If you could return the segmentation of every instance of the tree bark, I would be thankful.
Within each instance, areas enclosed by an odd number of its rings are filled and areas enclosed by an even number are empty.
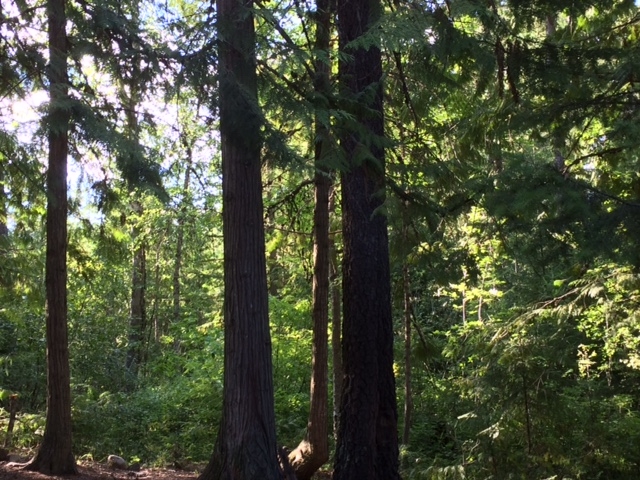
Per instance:
[[[146,257],[146,241],[139,226],[145,209],[139,200],[135,199],[131,203],[131,208],[134,218],[134,224],[132,230],[132,242],[135,249],[133,254],[131,284],[130,316],[129,323],[128,348],[126,362],[126,367],[133,378],[137,377],[143,360],[145,348],[145,333],[147,326],[146,292],[147,286]],[[129,72],[122,72],[122,83],[120,95],[125,106],[126,120],[126,133],[128,138],[136,148],[139,148],[140,132],[138,117],[138,111],[141,100],[140,86],[137,82],[140,69],[140,60],[134,56],[131,63]],[[134,1],[131,5],[131,13],[133,22],[137,25],[139,21],[139,6]]]
[[[178,220],[177,230],[176,255],[173,276],[173,323],[179,322],[181,314],[181,283],[180,278],[183,254],[184,232],[184,226],[187,209],[187,204],[189,196],[190,179],[192,164],[192,147],[187,138],[183,137],[182,143],[186,150],[187,158],[185,170],[185,176],[183,186],[183,195]],[[186,136],[186,133],[181,134]]]
[[[315,168],[314,243],[313,304],[313,337],[312,370],[310,394],[310,410],[305,438],[300,443],[288,456],[298,480],[310,480],[314,473],[329,459],[328,408],[328,346],[329,284],[329,196],[331,188],[330,174],[324,163],[324,158],[328,144],[328,126],[316,117],[315,128]],[[330,46],[330,0],[317,0],[315,50],[328,53]],[[316,58],[315,66],[314,90],[324,96],[329,95],[329,72],[330,66],[324,58]]]
[[[47,179],[46,256],[45,270],[46,300],[47,386],[47,410],[44,437],[35,456],[24,468],[47,474],[77,474],[77,469],[72,450],[71,401],[67,320],[67,261],[67,164],[69,115],[68,104],[67,49],[65,0],[48,0],[47,5],[49,51],[50,61],[48,72],[50,87],[50,96],[48,141],[49,145]]]
[[[411,338],[411,308],[410,285],[409,268],[406,262],[403,266],[404,316],[405,350],[404,348],[405,378],[405,385],[404,420],[402,442],[405,446],[409,444],[410,433],[413,409],[412,382],[412,375],[411,352],[412,343]],[[406,239],[406,226],[404,238]]]
[[[187,137],[187,133],[181,132],[181,142],[186,151],[186,163],[182,197],[178,220],[177,230],[176,253],[172,282],[173,310],[172,321],[173,325],[179,323],[181,316],[181,272],[183,260],[184,233],[185,229],[184,225],[186,217],[190,195],[190,182],[193,159],[192,144]],[[160,337],[167,328],[166,323],[157,321],[155,325],[155,340],[157,344],[160,340]],[[180,340],[176,338],[173,345],[176,352],[180,351]]]
[[[257,98],[257,79],[255,65],[255,34],[251,0],[217,0],[218,13],[219,51],[220,122],[222,157],[224,264],[224,309],[225,343],[223,411],[219,433],[211,460],[199,479],[275,480],[282,476],[276,446],[271,347],[269,327],[260,153],[261,149],[260,131],[262,120]]]
[[[333,236],[330,236],[331,278],[332,339],[333,379],[334,380],[333,393],[333,421],[334,439],[337,440],[337,435],[339,423],[339,416],[342,394],[343,373],[342,362],[341,330],[342,320],[342,310],[340,288],[338,283],[339,275],[339,267],[337,250]],[[333,213],[336,193],[335,189],[331,193],[329,210]]]
[[[136,377],[143,357],[143,347],[145,339],[144,333],[146,329],[146,247],[144,239],[141,239],[141,234],[140,229],[137,225],[133,227],[132,238],[136,245],[134,253],[132,269],[130,313],[127,357],[126,362],[126,367],[133,377]],[[143,212],[143,207],[138,201],[134,201],[132,205],[132,210],[139,218]]]
[[[8,256],[8,246],[9,232],[7,222],[8,222],[7,215],[7,196],[4,187],[4,181],[5,175],[4,170],[4,166],[0,164],[0,258],[3,264],[7,265],[6,261]],[[6,287],[10,285],[9,274],[5,267],[0,267],[0,286]]]
[[[362,0],[338,2],[339,43],[342,55],[339,71],[343,95],[359,103],[352,113],[358,125],[345,125],[341,133],[341,142],[349,168],[341,174],[344,251],[343,256],[343,329],[342,342],[344,379],[334,476],[334,480],[393,480],[399,478],[397,416],[393,362],[393,336],[390,285],[389,251],[386,219],[380,210],[384,202],[384,151],[381,144],[384,133],[381,79],[382,75],[381,54],[378,47],[354,48],[350,43],[366,33],[379,16],[381,8],[380,1]],[[364,105],[367,97],[372,98]]]
[[[330,182],[326,172],[318,170],[315,176],[315,197],[314,222],[315,232],[313,290],[313,338],[312,371],[310,398],[310,413],[305,437],[289,456],[289,460],[299,480],[309,480],[318,469],[329,459],[328,430],[328,340],[329,256],[328,201]]]
[[[7,215],[7,197],[4,188],[4,167],[0,165],[0,249],[5,248],[2,244],[8,236]]]

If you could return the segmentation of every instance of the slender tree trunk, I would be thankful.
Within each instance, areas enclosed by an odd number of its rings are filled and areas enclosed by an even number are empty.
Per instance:
[[[3,246],[1,242],[4,242],[8,235],[7,216],[7,198],[4,187],[4,178],[5,178],[3,166],[0,166],[0,250]]]
[[[561,131],[553,131],[551,138],[554,155],[553,164],[558,172],[566,177],[568,173],[566,169],[566,163],[563,151],[565,148],[565,143],[566,139]],[[555,13],[551,13],[547,15],[545,24],[546,28],[546,40],[549,42],[553,42],[553,37],[555,36],[557,27],[557,18]]]
[[[404,421],[402,442],[405,446],[409,444],[411,426],[413,409],[412,382],[412,375],[411,352],[412,345],[411,332],[411,305],[410,284],[409,269],[406,262],[403,267],[404,312],[404,323],[405,345],[404,352],[405,374],[405,386]],[[406,229],[405,231],[405,240],[406,238]]]
[[[332,339],[333,379],[334,380],[333,393],[333,421],[334,439],[337,440],[337,435],[339,423],[339,416],[342,394],[343,375],[342,358],[341,333],[341,317],[342,313],[341,296],[339,281],[339,267],[337,251],[334,237],[330,236],[331,278]],[[334,211],[336,191],[334,188],[330,197],[330,212]]]
[[[132,270],[131,293],[128,345],[128,349],[126,363],[126,367],[133,376],[137,376],[143,355],[146,325],[146,247],[144,239],[141,239],[141,234],[140,229],[136,224],[133,228],[132,237],[136,245],[134,253]],[[137,201],[132,202],[132,209],[138,219],[143,214],[143,206]]]
[[[8,243],[9,232],[7,222],[8,222],[7,215],[7,197],[4,188],[4,169],[2,165],[0,165],[0,261],[3,265],[7,265],[5,258],[8,256]],[[3,267],[0,267],[0,286],[6,286],[10,285],[9,274]]]
[[[186,150],[187,157],[184,182],[183,185],[183,195],[178,220],[177,231],[176,254],[172,281],[173,291],[173,310],[172,321],[175,325],[180,321],[181,315],[181,270],[183,258],[184,232],[184,226],[189,196],[190,182],[193,154],[192,156],[192,146],[187,138],[183,136],[182,143]],[[155,324],[156,342],[159,342],[160,337],[166,325]],[[179,353],[180,345],[180,341],[177,337],[174,341],[174,350]]]
[[[9,398],[9,421],[7,427],[6,434],[3,446],[5,448],[10,448],[12,445],[13,436],[13,432],[17,415],[18,409],[18,394],[12,394]]]
[[[187,209],[187,205],[189,196],[190,180],[192,161],[192,149],[187,139],[183,139],[183,144],[186,149],[187,157],[183,187],[183,195],[179,215],[177,229],[176,255],[173,276],[173,323],[179,322],[181,313],[181,283],[180,278],[183,254],[184,232],[184,226]]]
[[[393,338],[390,284],[389,250],[386,219],[380,211],[384,201],[384,150],[380,145],[384,132],[382,104],[382,66],[380,49],[374,46],[367,48],[350,46],[352,42],[366,33],[379,16],[382,7],[377,0],[353,0],[338,3],[338,17],[340,48],[343,54],[340,66],[340,77],[344,95],[360,101],[365,90],[374,92],[372,100],[352,113],[359,125],[355,129],[343,128],[341,142],[349,167],[341,175],[344,252],[343,257],[343,332],[342,336],[344,379],[334,476],[334,480],[394,480],[399,478],[396,392],[393,370]]]
[[[328,201],[330,182],[326,172],[317,170],[315,180],[315,196],[314,223],[315,233],[313,289],[313,347],[310,401],[310,413],[305,437],[298,446],[289,456],[289,460],[299,480],[309,480],[318,469],[329,459],[328,430],[328,335],[329,259],[329,218]]]
[[[310,410],[306,434],[298,446],[288,457],[298,480],[310,480],[314,473],[329,459],[328,408],[328,340],[330,247],[329,242],[329,198],[331,187],[330,175],[324,164],[324,157],[328,144],[328,126],[316,118],[315,170],[314,245],[313,303],[313,338],[312,371],[310,395]],[[330,0],[316,0],[316,33],[315,50],[328,53],[330,46]],[[320,58],[315,61],[315,69],[314,90],[322,95],[328,95],[330,87],[329,82],[329,65],[326,59]]]
[[[168,232],[165,230],[158,240],[155,247],[155,254],[152,305],[149,320],[149,327],[147,329],[144,352],[142,356],[142,366],[146,365],[149,355],[149,349],[152,343],[152,334],[154,343],[158,343],[160,339],[161,323],[159,312],[164,293],[161,284],[161,259],[163,251],[163,246]]]
[[[131,208],[135,221],[132,231],[132,240],[135,249],[133,254],[130,309],[129,342],[126,363],[126,367],[133,377],[137,377],[143,360],[146,340],[145,333],[147,326],[146,295],[147,284],[146,261],[146,241],[140,229],[139,224],[144,212],[144,206],[135,198],[131,203]],[[128,139],[138,148],[140,136],[140,129],[138,119],[138,110],[141,100],[140,88],[138,84],[139,60],[134,59],[130,67],[131,71],[125,73],[120,95],[125,106],[126,118],[126,131]],[[139,12],[138,5],[134,2],[132,6],[132,19],[136,25],[139,21]]]
[[[47,390],[47,410],[44,436],[36,456],[26,465],[25,469],[48,474],[76,474],[77,470],[72,448],[70,374],[67,321],[67,266],[66,262],[67,246],[67,166],[69,117],[68,108],[64,103],[68,101],[67,50],[65,0],[48,0],[47,7],[50,63],[48,73],[50,85],[49,129],[48,136],[49,148],[47,178],[46,259],[45,272],[46,294]]]
[[[526,424],[527,451],[530,455],[533,449],[532,436],[531,416],[530,411],[530,406],[528,388],[526,375],[523,371],[522,376],[523,399],[524,401],[524,409]]]
[[[257,79],[255,65],[255,34],[251,0],[217,0],[219,43],[220,124],[222,156],[224,263],[224,299],[225,345],[223,410],[220,429],[212,457],[200,479],[274,480],[281,477],[276,445],[271,346],[269,327],[260,153],[261,145],[260,131],[262,119],[257,100]]]

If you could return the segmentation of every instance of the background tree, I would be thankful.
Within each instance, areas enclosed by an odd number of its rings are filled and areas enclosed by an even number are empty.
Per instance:
[[[134,198],[131,202],[131,215],[134,219],[134,225],[132,229],[132,239],[134,246],[132,265],[130,309],[129,343],[126,361],[126,367],[133,377],[137,376],[144,357],[145,334],[147,329],[147,267],[146,263],[147,251],[146,240],[137,223],[143,212],[143,205],[139,200]],[[138,117],[142,95],[141,94],[142,86],[139,79],[140,75],[140,57],[134,53],[129,61],[121,65],[119,75],[120,79],[119,94],[125,113],[125,119],[124,134],[126,139],[136,146],[140,143],[140,129]],[[132,26],[135,30],[139,29],[140,15],[138,2],[134,1],[127,5],[131,19]],[[136,45],[132,42],[132,48]]]
[[[257,101],[257,84],[255,64],[255,36],[252,1],[218,0],[218,11],[220,106],[220,122],[222,157],[223,221],[225,289],[224,315],[225,335],[224,399],[221,425],[211,461],[201,476],[201,480],[242,478],[251,479],[278,479],[280,475],[276,449],[271,346],[269,327],[261,176],[260,133],[262,118]]]
[[[71,396],[67,320],[67,207],[67,169],[69,110],[67,65],[66,0],[49,0],[47,4],[49,55],[49,67],[48,71],[50,104],[47,122],[49,149],[47,176],[47,205],[46,236],[47,240],[45,278],[46,289],[47,391],[47,413],[44,437],[35,456],[24,468],[50,474],[76,474],[77,470],[72,450],[71,411]]]
[[[299,480],[309,480],[312,476],[329,458],[328,355],[329,299],[330,286],[329,199],[331,188],[331,173],[327,167],[326,159],[330,154],[331,144],[329,127],[321,114],[316,114],[315,124],[314,169],[314,202],[313,225],[314,242],[313,253],[313,284],[312,295],[313,339],[312,368],[310,394],[310,412],[305,437],[288,457]],[[331,95],[330,84],[330,68],[331,6],[329,1],[320,0],[316,2],[315,22],[316,30],[315,46],[316,58],[314,64],[314,92],[321,98],[327,98]]]
[[[364,1],[338,3],[338,27],[342,57],[340,72],[341,92],[352,106],[353,123],[341,126],[340,141],[346,157],[347,168],[341,175],[343,227],[343,332],[342,339],[344,380],[336,452],[334,478],[338,480],[358,478],[387,479],[399,478],[396,398],[393,368],[393,323],[391,305],[389,255],[386,218],[381,211],[385,199],[384,127],[382,97],[382,66],[380,50],[369,36],[381,13],[381,3]]]

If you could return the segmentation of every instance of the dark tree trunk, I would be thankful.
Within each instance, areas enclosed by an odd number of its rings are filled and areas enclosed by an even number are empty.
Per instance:
[[[389,252],[386,219],[380,210],[384,202],[384,149],[380,146],[383,134],[382,93],[381,83],[382,71],[380,50],[376,47],[354,48],[349,44],[365,34],[378,17],[381,8],[380,1],[362,0],[338,1],[338,17],[340,49],[345,54],[339,68],[343,94],[354,99],[369,97],[361,94],[366,90],[374,92],[372,100],[366,105],[361,104],[352,112],[359,125],[355,128],[345,125],[340,137],[349,167],[342,175],[342,198],[344,247],[343,260],[343,329],[342,342],[344,379],[334,476],[334,480],[398,480],[398,448],[397,413],[393,367],[393,337],[390,286]]]
[[[181,280],[180,278],[183,254],[184,234],[184,225],[187,209],[189,194],[191,169],[192,167],[192,149],[188,139],[184,138],[182,140],[183,145],[186,149],[187,156],[186,161],[185,175],[183,187],[183,194],[177,228],[176,256],[175,260],[173,276],[173,323],[179,322],[181,314]],[[158,333],[162,328],[157,328]]]
[[[310,480],[314,473],[329,459],[328,408],[328,340],[330,247],[329,242],[329,196],[331,188],[330,175],[324,163],[324,157],[328,144],[328,126],[316,119],[315,169],[314,247],[313,302],[313,337],[312,370],[310,396],[310,410],[306,434],[298,446],[288,457],[298,480]],[[317,0],[315,50],[328,53],[330,46],[330,0]],[[322,95],[329,95],[329,65],[324,58],[318,58],[315,63],[314,89]]]
[[[2,165],[0,165],[0,262],[6,266],[6,259],[8,255],[8,243],[9,232],[7,222],[7,197],[4,188],[4,170]],[[6,287],[10,285],[9,274],[5,267],[0,267],[0,286]]]
[[[134,219],[134,225],[132,229],[132,242],[135,249],[133,255],[132,267],[129,329],[126,367],[133,378],[137,377],[144,358],[147,323],[146,293],[147,287],[146,256],[146,241],[139,226],[141,220],[144,213],[144,208],[141,202],[135,199],[130,203]],[[137,82],[140,69],[140,60],[134,57],[128,71],[121,73],[122,79],[122,85],[120,95],[125,106],[126,122],[126,133],[128,138],[135,147],[139,149],[140,131],[138,119],[138,111],[141,100],[141,89]],[[132,9],[131,13],[133,22],[137,25],[139,21],[139,8],[135,2],[131,4]]]
[[[260,154],[261,148],[260,128],[262,120],[257,101],[257,82],[255,66],[255,34],[251,0],[218,0],[220,115],[222,166],[225,300],[224,304],[225,346],[223,411],[219,433],[211,460],[200,479],[274,480],[281,477],[276,446],[271,347],[269,328]]]
[[[328,199],[331,181],[325,172],[318,170],[315,176],[315,196],[314,223],[315,235],[313,289],[313,337],[312,370],[310,398],[310,413],[305,437],[298,446],[289,456],[289,460],[299,480],[309,480],[318,469],[329,459],[328,428],[328,331],[329,289],[329,222]]]
[[[343,376],[341,342],[341,323],[342,307],[340,297],[340,287],[338,283],[339,274],[337,250],[335,245],[335,241],[331,236],[330,241],[331,269],[331,298],[332,324],[331,328],[332,334],[332,340],[333,378],[334,382],[333,389],[333,419],[334,439],[337,439],[337,435],[339,422],[339,416],[342,393]],[[335,190],[331,197],[335,197]],[[334,209],[330,207],[330,212]]]
[[[411,333],[411,304],[410,285],[409,268],[406,262],[403,267],[403,285],[404,307],[404,324],[405,344],[404,352],[405,374],[405,385],[404,420],[402,439],[403,445],[408,445],[410,436],[413,408],[412,381],[412,375],[411,352],[412,348]],[[406,242],[406,226],[404,236]]]
[[[7,216],[7,199],[6,194],[4,188],[4,173],[3,166],[0,166],[0,253],[3,249],[4,245],[2,244],[5,240],[8,235]]]
[[[48,135],[49,148],[47,178],[46,259],[45,272],[46,294],[47,392],[47,410],[44,436],[36,456],[26,465],[26,469],[48,474],[76,474],[77,470],[72,448],[70,378],[67,321],[66,259],[67,247],[67,162],[69,114],[65,103],[68,98],[66,21],[65,0],[48,0],[47,7],[50,63],[48,73],[50,84],[49,130]]]
[[[144,239],[142,239],[139,226],[134,226],[132,235],[133,240],[136,245],[133,258],[132,273],[131,295],[128,344],[126,367],[133,376],[137,376],[139,368],[142,362],[144,349],[146,324],[146,247]],[[139,202],[134,201],[132,207],[133,211],[138,219],[143,214],[143,207]]]

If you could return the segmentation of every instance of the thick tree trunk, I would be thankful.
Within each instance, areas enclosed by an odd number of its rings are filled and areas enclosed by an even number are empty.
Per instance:
[[[315,169],[314,245],[313,304],[313,337],[312,370],[310,396],[310,410],[307,429],[305,437],[289,456],[289,460],[299,480],[310,480],[314,473],[329,459],[328,408],[328,328],[329,306],[329,253],[329,198],[331,183],[329,173],[323,163],[328,143],[328,126],[316,119]],[[317,0],[315,47],[317,51],[328,52],[330,45],[330,0]],[[329,65],[325,59],[317,59],[315,63],[315,74],[314,85],[315,91],[327,96],[329,90]]]
[[[338,17],[340,48],[344,55],[340,67],[340,78],[344,94],[355,99],[366,90],[375,91],[372,101],[353,112],[359,128],[344,128],[340,138],[350,167],[342,175],[343,236],[344,240],[343,269],[343,358],[344,380],[334,475],[334,480],[394,480],[399,478],[398,461],[397,411],[393,370],[393,337],[390,286],[389,252],[386,219],[380,211],[384,201],[384,152],[380,145],[383,134],[382,93],[381,83],[382,71],[380,49],[373,46],[367,49],[350,47],[351,42],[365,34],[378,17],[381,7],[380,2],[368,0],[338,1]]]
[[[224,307],[225,339],[224,386],[223,412],[219,433],[211,460],[200,479],[274,480],[281,477],[276,446],[271,347],[269,328],[260,154],[261,148],[260,130],[262,119],[258,106],[255,61],[255,35],[251,0],[218,0],[220,115],[222,166],[225,303]]]
[[[45,275],[47,305],[46,314],[47,370],[47,410],[44,437],[36,455],[24,468],[47,474],[77,474],[76,464],[72,452],[71,403],[67,319],[66,261],[67,247],[67,163],[69,114],[65,103],[68,99],[66,17],[64,0],[48,0],[47,5],[50,65],[49,70],[50,90],[49,131],[48,135],[49,147],[47,178],[47,207],[46,230],[47,235]]]

